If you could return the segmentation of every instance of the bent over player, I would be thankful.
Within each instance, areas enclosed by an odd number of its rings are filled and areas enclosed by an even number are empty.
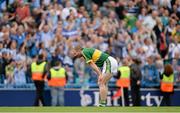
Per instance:
[[[76,46],[76,47],[72,49],[71,54],[73,58],[78,58],[83,57],[85,59],[86,63],[88,63],[93,69],[97,74],[98,76],[98,82],[100,93],[100,101],[99,106],[106,106],[106,102],[108,91],[108,86],[107,84],[109,80],[110,80],[113,75],[117,73],[118,64],[116,60],[116,59],[101,51],[97,49],[91,48],[83,48],[79,46]],[[100,69],[102,66],[102,72]]]

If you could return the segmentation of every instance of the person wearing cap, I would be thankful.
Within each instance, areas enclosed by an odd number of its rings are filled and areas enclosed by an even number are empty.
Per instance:
[[[32,79],[34,82],[36,89],[36,95],[35,99],[34,106],[38,106],[39,105],[39,101],[43,104],[41,105],[45,105],[44,98],[43,99],[44,85],[44,81],[47,71],[47,61],[46,63],[45,58],[43,54],[39,54],[41,55],[38,55],[37,61],[33,62],[32,63],[30,69],[30,74],[32,78]]]
[[[56,60],[53,67],[51,68],[50,69],[49,73],[47,77],[48,81],[48,86],[50,86],[51,98],[51,104],[52,106],[56,106],[61,105],[59,106],[64,106],[64,88],[67,82],[67,77],[66,70],[61,66],[61,62],[58,60]]]
[[[130,79],[131,85],[130,83],[131,87],[131,94],[133,106],[140,106],[140,98],[141,100],[140,95],[140,85],[142,76],[141,71],[141,66],[140,68],[141,60],[138,58],[133,58],[132,61],[132,63],[130,67]]]

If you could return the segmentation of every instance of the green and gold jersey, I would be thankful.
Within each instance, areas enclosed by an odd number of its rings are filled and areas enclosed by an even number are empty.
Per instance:
[[[93,61],[98,67],[102,67],[104,62],[109,56],[109,55],[99,50],[92,48],[83,48],[82,53],[85,58],[87,64],[88,63],[91,61]]]

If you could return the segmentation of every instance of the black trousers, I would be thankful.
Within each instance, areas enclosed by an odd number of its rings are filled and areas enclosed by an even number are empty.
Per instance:
[[[36,89],[36,95],[35,99],[34,106],[39,106],[39,100],[41,102],[43,106],[45,106],[44,97],[43,99],[44,87],[44,81],[34,81],[34,82]]]
[[[125,106],[129,106],[129,99],[128,88],[123,88],[124,100],[124,104]],[[122,96],[119,100],[119,104],[120,102],[122,106]]]
[[[138,85],[134,86],[131,86],[131,94],[133,106],[140,106],[141,99],[140,96],[140,86],[136,86]]]
[[[171,98],[171,93],[168,93],[162,92],[163,97],[162,104],[160,105],[165,106],[171,106],[171,100],[170,96]]]

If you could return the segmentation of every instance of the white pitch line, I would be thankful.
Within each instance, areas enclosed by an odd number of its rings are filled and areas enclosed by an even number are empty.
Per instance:
[[[65,112],[58,111],[60,112],[50,112],[52,111],[46,112],[48,111],[42,112],[1,112],[0,110],[0,113],[180,113],[177,111],[178,112],[173,111],[175,112],[159,112],[161,111],[153,112],[137,112],[139,111],[135,112],[122,112],[124,111],[116,112],[102,112],[104,111],[100,112],[75,112],[71,111]]]

